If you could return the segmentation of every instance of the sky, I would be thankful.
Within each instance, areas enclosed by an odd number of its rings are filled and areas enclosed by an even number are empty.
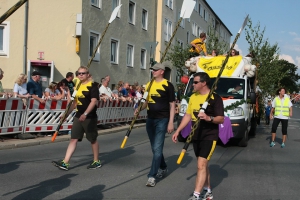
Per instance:
[[[249,1],[241,0],[206,0],[210,6],[226,26],[232,33],[231,41],[232,43],[243,22],[248,13],[253,25],[260,23],[261,29],[265,27],[264,39],[268,39],[269,43],[273,45],[277,43],[279,47],[279,58],[284,59],[298,66],[298,70],[297,72],[300,76],[300,10],[300,0],[253,0]],[[239,50],[242,55],[247,55],[249,45],[246,40],[245,35],[245,31],[243,31],[237,42],[236,49]]]

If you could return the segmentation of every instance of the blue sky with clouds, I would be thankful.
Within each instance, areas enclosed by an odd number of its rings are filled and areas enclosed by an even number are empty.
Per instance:
[[[259,22],[261,26],[266,28],[264,39],[268,39],[271,45],[277,43],[280,49],[280,58],[284,59],[298,66],[298,74],[300,74],[300,4],[300,0],[253,0],[249,1],[241,0],[207,0],[208,3],[214,11],[233,34],[231,41],[232,42],[241,26],[246,15],[249,14],[254,26]],[[245,56],[248,52],[248,44],[245,38],[245,34],[243,32],[237,43],[236,48]]]

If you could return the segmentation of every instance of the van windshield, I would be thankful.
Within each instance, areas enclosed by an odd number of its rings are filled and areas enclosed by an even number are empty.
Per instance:
[[[245,81],[244,79],[230,78],[220,78],[217,84],[217,87],[215,91],[217,94],[224,98],[239,99],[243,99],[245,90]],[[193,78],[191,78],[186,88],[185,95],[189,97],[193,94]],[[211,85],[213,84],[216,78],[211,78]]]

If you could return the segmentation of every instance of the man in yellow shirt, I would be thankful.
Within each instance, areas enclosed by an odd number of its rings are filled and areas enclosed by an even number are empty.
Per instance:
[[[222,124],[224,121],[224,107],[223,102],[220,96],[214,93],[210,94],[212,95],[204,112],[199,112],[201,107],[205,102],[210,92],[210,84],[211,80],[207,73],[203,72],[199,72],[194,74],[193,87],[195,92],[190,98],[186,113],[181,122],[181,123],[172,137],[173,142],[177,143],[177,138],[181,130],[192,120],[192,126],[196,123],[198,117],[200,121],[198,128],[194,132],[192,139],[193,147],[195,155],[197,158],[197,167],[198,165],[195,187],[193,195],[189,200],[212,200],[213,198],[212,192],[210,184],[210,174],[208,166],[208,163],[215,149],[218,138],[219,130],[219,124]]]
[[[204,55],[207,56],[207,54],[206,45],[204,41],[205,41],[206,37],[206,33],[202,32],[200,35],[200,38],[197,38],[195,39],[190,43],[192,47],[191,46],[190,52],[196,53],[195,54],[195,56],[201,55],[200,54],[202,51]]]

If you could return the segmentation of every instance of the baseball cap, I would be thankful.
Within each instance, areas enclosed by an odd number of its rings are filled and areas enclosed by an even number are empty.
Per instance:
[[[32,74],[32,76],[41,75],[41,73],[37,71],[33,71]]]
[[[165,70],[165,66],[164,65],[160,63],[156,63],[154,66],[150,67],[150,69],[159,70],[159,69],[164,70]]]

